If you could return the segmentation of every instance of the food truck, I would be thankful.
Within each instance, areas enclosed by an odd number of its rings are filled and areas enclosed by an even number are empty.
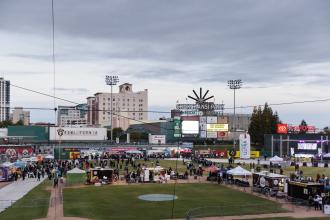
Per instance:
[[[86,183],[89,184],[101,183],[104,184],[109,184],[118,180],[118,176],[115,174],[113,169],[107,168],[92,168],[88,170],[87,175],[87,179]]]
[[[254,173],[253,174],[253,186],[255,187],[262,188],[272,194],[275,195],[279,192],[286,192],[285,187],[286,181],[289,180],[289,177],[282,175],[274,173],[271,173],[267,171],[260,171],[262,172]]]
[[[317,194],[320,195],[324,192],[324,184],[312,182],[304,182],[290,181],[288,184],[288,196],[293,198],[307,200],[309,199],[309,196],[313,196]]]

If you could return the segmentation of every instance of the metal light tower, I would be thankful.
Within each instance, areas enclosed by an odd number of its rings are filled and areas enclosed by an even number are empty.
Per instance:
[[[236,90],[241,88],[242,84],[242,80],[238,79],[239,80],[228,80],[228,84],[229,88],[234,90],[234,108],[233,125],[233,136],[234,150],[236,146],[235,134],[236,130],[236,122],[235,105],[235,92]]]
[[[113,140],[113,130],[112,121],[113,115],[112,110],[113,112],[113,105],[112,107],[113,100],[112,96],[113,92],[113,85],[116,85],[119,81],[119,77],[117,76],[112,76],[106,75],[106,76],[105,80],[107,85],[110,85],[111,89],[111,96],[110,109],[111,107],[110,114],[111,114],[110,121],[111,131],[110,129],[111,133],[111,143]]]

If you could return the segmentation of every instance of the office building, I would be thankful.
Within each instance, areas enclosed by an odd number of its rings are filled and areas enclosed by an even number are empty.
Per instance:
[[[88,111],[87,104],[80,104],[76,106],[58,106],[58,121],[57,119],[58,126],[65,127],[86,127],[87,125],[87,115]]]
[[[89,111],[87,119],[88,125],[93,126],[101,126],[99,127],[111,126],[111,101],[112,103],[112,109],[113,113],[112,118],[112,128],[120,127],[124,130],[126,130],[130,124],[130,120],[148,120],[148,90],[146,89],[143,91],[133,92],[133,88],[132,84],[126,83],[119,85],[119,93],[112,93],[112,101],[111,98],[111,93],[97,93],[92,97],[87,97],[87,103]]]
[[[14,124],[15,124],[20,121],[24,124],[22,125],[28,126],[30,123],[30,111],[24,111],[22,107],[15,107],[11,115],[11,119]]]
[[[1,77],[0,80],[0,121],[10,120],[10,81],[6,80],[5,79]]]

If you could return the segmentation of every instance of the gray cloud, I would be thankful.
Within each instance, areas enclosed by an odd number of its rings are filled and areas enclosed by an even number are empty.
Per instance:
[[[78,93],[88,93],[89,91],[88,89],[84,88],[64,88],[58,87],[54,89],[57,91],[67,92]]]
[[[84,0],[55,0],[55,31],[57,62],[110,60],[117,59],[124,61],[142,60],[140,68],[127,73],[134,77],[152,78],[194,82],[225,82],[230,78],[239,78],[251,84],[270,83],[276,83],[301,78],[307,83],[321,81],[324,77],[315,73],[314,78],[304,78],[306,73],[293,72],[289,68],[302,64],[311,63],[330,62],[330,2],[326,0],[278,1],[274,0],[264,1],[220,1],[216,0],[200,1],[196,0],[170,1],[156,1],[144,0],[138,1],[116,0],[110,1],[102,0],[95,2]],[[8,32],[21,33],[33,33],[51,40],[51,14],[50,2],[41,0],[19,1],[3,0],[0,4],[0,29]],[[50,56],[28,53],[12,53],[16,56],[34,59],[48,60]]]

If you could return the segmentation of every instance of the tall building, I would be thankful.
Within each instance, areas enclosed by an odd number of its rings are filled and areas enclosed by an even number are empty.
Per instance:
[[[143,91],[133,92],[132,84],[126,83],[119,86],[119,93],[112,93],[112,101],[111,98],[111,93],[97,93],[92,97],[87,97],[87,103],[89,111],[87,119],[90,126],[111,126],[111,101],[113,113],[112,118],[112,128],[120,127],[124,130],[126,130],[130,124],[130,120],[148,120],[148,90],[146,89]]]
[[[20,121],[24,124],[22,125],[28,126],[30,123],[30,111],[24,111],[22,107],[15,107],[11,115],[11,119],[13,123],[16,123]]]
[[[10,118],[10,81],[6,80],[2,77],[0,79],[0,121],[9,120]]]
[[[57,118],[58,118],[57,122],[58,126],[67,127],[83,127],[87,126],[87,113],[88,111],[87,104],[80,104],[76,106],[58,106],[58,114]]]

